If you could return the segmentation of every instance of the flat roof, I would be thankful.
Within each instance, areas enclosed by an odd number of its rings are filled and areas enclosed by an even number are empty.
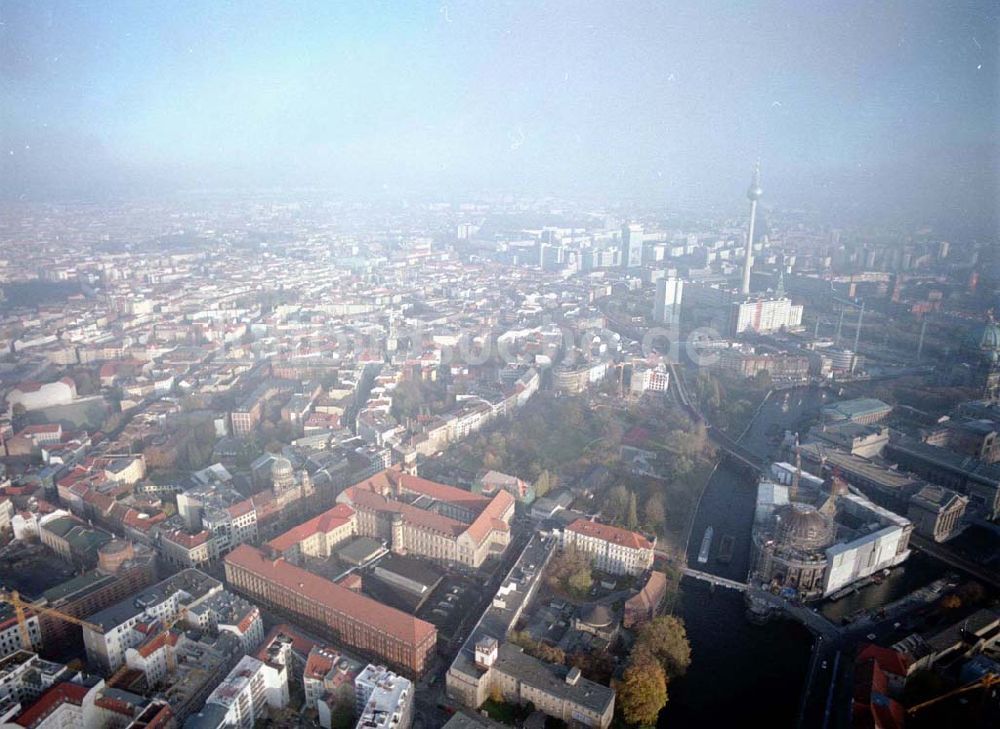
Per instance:
[[[515,677],[523,684],[584,707],[600,714],[607,710],[616,695],[614,690],[580,676],[573,684],[567,683],[566,676],[572,669],[564,665],[545,662],[528,655],[520,648],[504,641],[500,646],[494,668]]]
[[[88,622],[95,623],[106,630],[124,623],[130,619],[145,612],[147,606],[162,603],[176,592],[181,591],[191,595],[193,601],[217,589],[221,589],[223,583],[196,569],[190,568],[181,571],[167,579],[88,617]]]
[[[555,540],[535,534],[523,550],[515,564],[502,582],[497,594],[501,601],[494,599],[469,634],[452,663],[450,669],[478,679],[483,672],[475,663],[475,645],[481,638],[491,638],[502,643],[534,585],[541,576],[542,568],[555,546]]]

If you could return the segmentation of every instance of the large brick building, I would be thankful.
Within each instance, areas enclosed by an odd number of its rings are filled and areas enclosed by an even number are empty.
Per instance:
[[[394,552],[412,554],[439,560],[457,562],[477,568],[490,556],[502,554],[510,540],[509,524],[514,512],[515,498],[503,489],[490,497],[413,476],[395,467],[383,471],[347,489],[338,497],[338,501],[353,507],[357,533],[385,540]]]
[[[372,656],[412,675],[422,674],[435,648],[437,632],[433,625],[371,599],[294,565],[279,557],[272,557],[261,550],[244,544],[238,547],[225,557],[225,574],[230,586],[260,604],[288,614],[307,627],[360,652]]]

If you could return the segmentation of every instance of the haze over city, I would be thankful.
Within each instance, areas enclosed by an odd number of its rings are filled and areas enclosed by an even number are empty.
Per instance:
[[[660,204],[720,203],[733,199],[750,160],[763,159],[773,198],[783,204],[891,217],[902,212],[965,220],[992,213],[997,195],[998,47],[996,7],[990,2],[920,2],[773,2],[732,4],[527,2],[305,3],[210,2],[73,4],[60,2],[4,3],[0,61],[4,88],[2,185],[6,197],[33,197],[213,188],[316,187],[414,196],[474,191],[621,197]]]

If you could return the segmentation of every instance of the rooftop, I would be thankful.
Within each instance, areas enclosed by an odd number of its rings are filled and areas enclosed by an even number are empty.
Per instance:
[[[622,546],[634,549],[653,549],[653,544],[646,537],[638,533],[621,528],[580,518],[570,524],[566,529],[586,536],[596,538]]]
[[[122,624],[144,612],[148,606],[161,604],[177,593],[183,593],[181,602],[193,602],[211,593],[222,589],[221,582],[196,569],[186,569],[146,589],[134,596],[121,601],[88,617],[87,621],[102,626],[105,631]]]
[[[495,668],[505,673],[516,677],[521,683],[562,699],[567,700],[598,713],[603,713],[614,699],[615,693],[613,689],[591,681],[581,676],[573,683],[567,682],[567,675],[572,669],[565,666],[544,662],[527,654],[520,648],[504,641],[500,646]]]
[[[402,641],[415,646],[437,631],[431,624],[379,603],[281,559],[269,559],[262,551],[243,543],[224,558],[227,563],[242,568],[294,593],[343,613],[354,619],[374,626]]]

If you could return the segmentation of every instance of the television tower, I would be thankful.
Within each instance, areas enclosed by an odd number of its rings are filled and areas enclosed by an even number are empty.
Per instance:
[[[752,251],[757,203],[763,193],[760,184],[760,165],[759,161],[755,164],[752,181],[747,191],[747,196],[750,201],[750,215],[745,254],[741,293],[744,297],[748,297],[750,293],[750,274],[752,263]]]

